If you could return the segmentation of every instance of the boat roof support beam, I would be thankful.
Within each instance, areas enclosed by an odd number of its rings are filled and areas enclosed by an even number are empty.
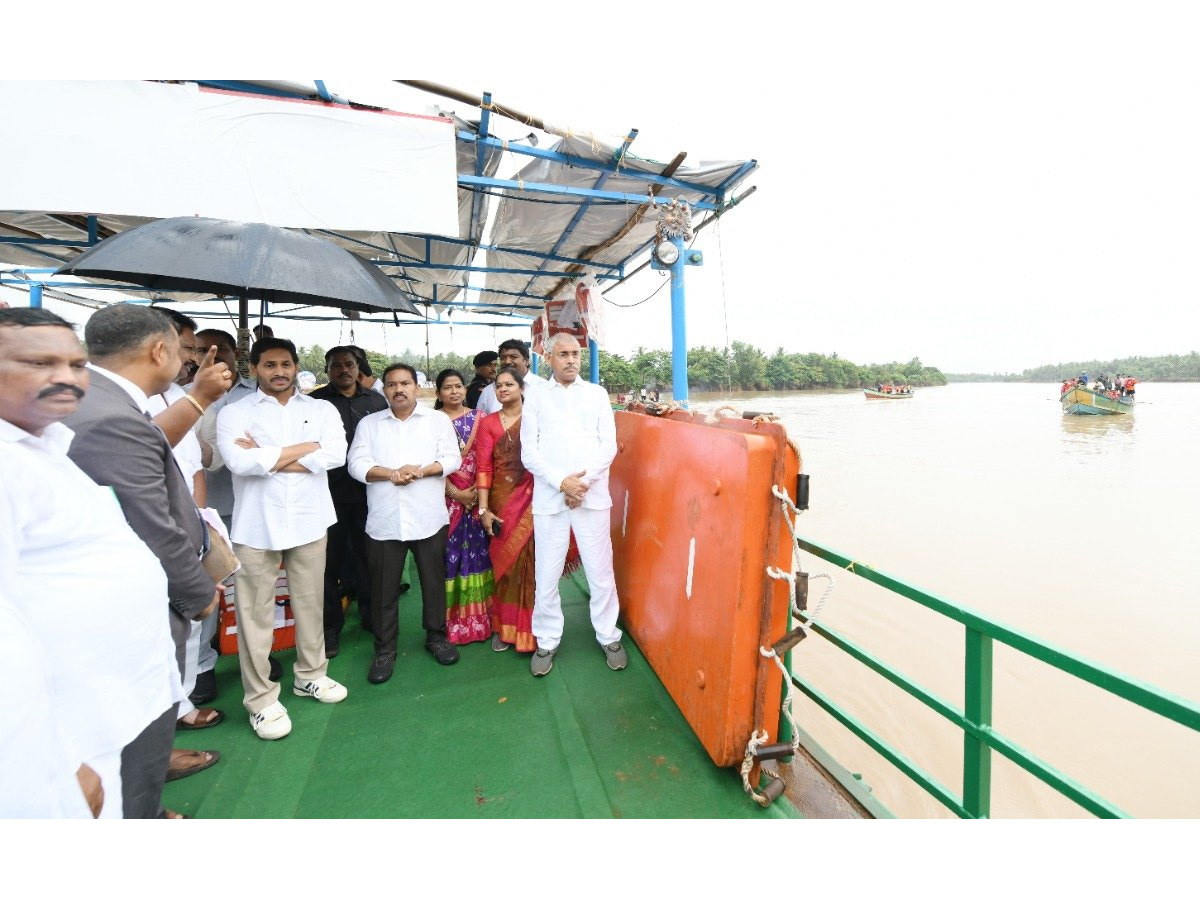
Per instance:
[[[721,188],[630,168],[622,169],[622,165],[565,154],[555,151],[524,145],[509,144],[505,146],[504,142],[494,138],[485,139],[465,131],[459,131],[457,135],[459,140],[466,142],[477,142],[504,149],[513,153],[552,161],[571,167],[614,173],[618,171],[624,176],[647,182],[698,193],[704,196],[715,197]]]
[[[663,205],[670,203],[674,198],[670,197],[661,197],[621,192],[598,190],[537,182],[529,182],[464,175],[460,175],[457,182],[461,185],[472,187],[487,187],[512,191],[517,195],[509,198],[520,200],[520,193],[538,193],[621,202],[639,206],[644,204]],[[720,208],[710,201],[689,201],[689,205],[694,209],[714,211]]]
[[[486,140],[478,142],[476,148],[475,175],[481,178],[484,174],[487,146],[486,141],[489,136],[492,97],[489,91],[482,95],[480,107],[482,111],[478,135]],[[472,197],[472,206],[470,219],[469,238],[478,245],[482,240],[482,230],[481,213],[483,206],[483,199],[477,191]]]
[[[556,254],[570,235],[576,228],[593,201],[588,200],[581,204],[572,219],[560,235],[551,251],[551,255],[547,255],[547,261]],[[621,166],[629,147],[638,134],[638,129],[630,129],[616,155],[615,164],[618,171]],[[611,172],[606,170],[601,173],[593,184],[593,189],[598,190],[602,188],[610,176]],[[573,260],[576,265],[592,265],[586,260]],[[530,278],[523,290],[528,291],[532,285],[535,278]],[[539,268],[545,268],[545,260]]]

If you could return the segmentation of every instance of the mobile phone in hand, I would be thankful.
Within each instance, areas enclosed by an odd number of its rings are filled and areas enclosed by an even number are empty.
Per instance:
[[[491,526],[491,534],[494,536],[499,536],[501,532],[501,524],[499,520],[493,519]]]

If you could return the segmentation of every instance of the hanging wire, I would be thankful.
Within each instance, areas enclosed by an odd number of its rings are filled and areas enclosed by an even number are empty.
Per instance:
[[[605,301],[611,305],[621,308],[632,308],[643,304],[651,299],[670,283],[669,273],[664,272],[664,280],[653,292],[643,299],[631,304],[623,304],[617,303],[605,297]],[[691,250],[697,240],[696,236],[693,236],[692,241],[687,245],[687,249]]]

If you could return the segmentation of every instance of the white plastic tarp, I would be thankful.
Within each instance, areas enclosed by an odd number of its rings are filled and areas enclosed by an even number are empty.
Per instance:
[[[579,258],[585,254],[591,262],[616,264],[628,259],[655,236],[657,213],[649,209],[637,224],[617,240],[639,205],[601,200],[592,202],[564,240],[559,239],[577,215],[580,200],[506,189],[498,205],[491,235],[491,244],[518,249],[546,250],[557,245],[556,255]],[[489,272],[481,301],[508,305],[533,303],[528,298],[513,298],[512,292],[525,292],[545,297],[563,288],[563,275],[535,276]],[[589,188],[596,186],[598,173],[592,169],[571,167],[545,159],[534,159],[521,170],[517,180]],[[716,188],[744,167],[741,161],[702,162],[697,168],[680,168],[674,176],[683,182]],[[612,159],[617,148],[580,138],[566,138],[551,149],[567,155],[600,162]],[[488,250],[486,265],[499,268],[532,269],[539,265],[525,256]],[[644,195],[647,183],[616,173],[605,180],[603,190]],[[663,198],[681,197],[693,203],[704,198],[701,192],[669,186],[658,195]],[[629,157],[625,168],[658,173],[663,164]],[[551,259],[542,269],[560,273],[566,270],[567,264]],[[693,213],[693,226],[699,223],[703,214]],[[593,274],[607,274],[607,270],[596,267]],[[524,314],[535,316],[540,313],[536,310]],[[600,279],[601,288],[610,283]]]
[[[196,83],[80,82],[0,82],[0,172],[0,210],[37,210],[155,218],[195,215],[297,228],[447,234],[459,233],[454,123],[444,118],[368,111],[310,101],[255,97],[200,88]]]

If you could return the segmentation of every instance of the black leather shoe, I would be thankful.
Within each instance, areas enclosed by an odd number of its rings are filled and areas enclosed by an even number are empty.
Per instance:
[[[274,657],[269,655],[268,660],[269,660],[270,670],[269,677],[272,682],[279,682],[281,678],[283,669],[281,663]]]
[[[381,684],[389,680],[393,673],[396,654],[392,652],[376,655],[372,660],[367,677],[369,682],[375,684]]]
[[[325,652],[327,659],[331,659],[337,656],[340,651],[340,632],[332,630],[325,632]]]
[[[459,654],[456,648],[447,641],[443,639],[426,643],[426,650],[434,656],[438,663],[445,665],[452,665],[459,661]]]
[[[193,692],[189,695],[189,699],[194,706],[202,706],[212,701],[217,696],[215,670],[210,670],[198,674]]]

